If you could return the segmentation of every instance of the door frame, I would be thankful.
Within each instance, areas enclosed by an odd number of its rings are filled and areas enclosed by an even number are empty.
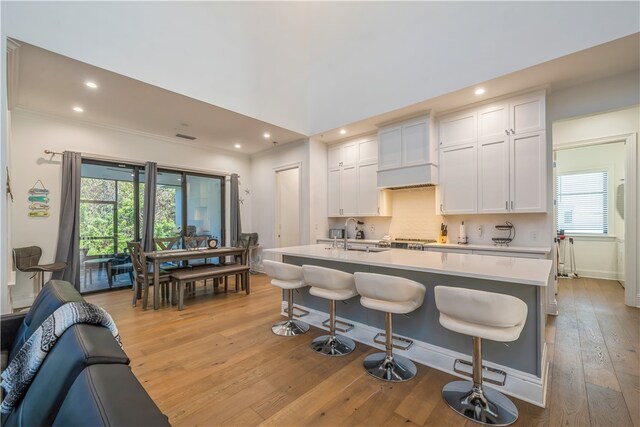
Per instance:
[[[303,206],[302,199],[302,162],[296,162],[282,165],[273,168],[274,172],[273,176],[274,188],[274,226],[273,230],[274,242],[274,247],[279,247],[278,226],[279,200],[278,195],[278,173],[293,169],[298,169],[298,196],[299,214],[301,214]],[[298,244],[301,244],[302,228],[302,221],[299,219],[298,230]]]
[[[636,275],[636,261],[640,252],[637,239],[638,225],[636,220],[638,199],[637,194],[638,185],[637,180],[637,133],[630,133],[626,134],[614,135],[598,138],[573,141],[552,145],[555,163],[555,151],[560,150],[619,142],[625,142],[625,190],[624,194],[625,202],[624,210],[625,218],[625,253],[624,257],[625,265],[624,271],[625,277],[625,304],[632,307],[640,307],[640,289]],[[554,200],[553,219],[556,230],[557,228],[555,210],[555,166],[553,189]]]

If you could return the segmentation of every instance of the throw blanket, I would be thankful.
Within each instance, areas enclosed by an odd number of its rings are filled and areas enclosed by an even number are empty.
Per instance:
[[[109,329],[118,343],[122,347],[121,340],[116,326],[111,317],[104,309],[86,302],[71,302],[63,305],[47,318],[37,330],[27,340],[1,376],[2,381],[1,386],[5,392],[5,397],[0,406],[0,413],[5,414],[10,413],[15,405],[21,398],[26,391],[36,374],[48,353],[57,341],[68,328],[75,324],[82,323],[101,325]]]

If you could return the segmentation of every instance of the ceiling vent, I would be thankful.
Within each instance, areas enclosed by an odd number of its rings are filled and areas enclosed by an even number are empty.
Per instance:
[[[176,137],[185,139],[190,140],[195,140],[196,138],[196,137],[184,134],[179,133],[175,135]]]

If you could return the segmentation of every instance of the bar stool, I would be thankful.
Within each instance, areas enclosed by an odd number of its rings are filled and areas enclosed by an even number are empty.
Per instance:
[[[339,300],[343,301],[358,295],[356,289],[353,275],[348,273],[332,269],[322,267],[307,265],[302,266],[305,281],[310,287],[309,294],[322,298],[329,299],[329,319],[322,324],[329,327],[329,335],[325,335],[315,338],[311,345],[314,350],[321,354],[331,356],[341,356],[351,353],[355,348],[355,342],[351,339],[347,337],[336,335],[335,331],[347,332],[353,328],[353,325],[335,320],[335,301]],[[345,328],[336,327],[337,323],[347,326]]]
[[[392,335],[392,314],[407,314],[422,306],[426,290],[422,284],[408,279],[392,276],[377,274],[356,272],[354,276],[357,290],[361,297],[360,301],[363,306],[371,309],[385,312],[385,333],[379,333],[374,338],[374,342],[385,345],[385,352],[375,353],[366,357],[363,364],[367,373],[379,379],[395,382],[407,381],[416,375],[417,369],[414,363],[405,357],[393,354],[392,348],[404,350],[410,349],[413,341]],[[401,341],[404,345],[395,344],[394,341]],[[384,341],[379,340],[384,337]]]
[[[268,260],[264,260],[263,264],[266,274],[272,278],[271,283],[272,285],[288,290],[288,320],[279,322],[272,326],[272,332],[277,335],[282,336],[293,336],[305,333],[309,330],[309,325],[303,322],[294,319],[293,293],[294,289],[298,289],[307,286],[303,279],[303,272],[301,267],[285,263]],[[309,313],[304,310],[298,309],[304,313]]]
[[[502,387],[506,381],[506,372],[482,366],[482,338],[506,343],[517,340],[525,324],[528,309],[524,301],[512,296],[469,289],[435,286],[435,301],[440,314],[439,321],[444,328],[473,337],[473,354],[472,363],[456,359],[454,366],[454,372],[472,377],[473,381],[454,381],[444,386],[442,394],[445,401],[451,408],[463,416],[481,424],[501,426],[510,425],[518,419],[518,411],[514,404],[503,394],[491,388],[483,388],[483,380]],[[483,377],[483,369],[502,376],[502,381]],[[472,367],[472,375],[456,367],[458,363]]]

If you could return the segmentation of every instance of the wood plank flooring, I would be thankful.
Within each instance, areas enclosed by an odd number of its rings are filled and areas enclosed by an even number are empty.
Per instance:
[[[279,316],[280,291],[269,285],[265,275],[252,276],[252,293],[213,293],[210,284],[206,289],[199,284],[197,297],[186,299],[184,312],[165,305],[158,311],[130,307],[130,289],[87,297],[110,312],[117,324],[134,373],[174,426],[213,425],[238,426],[335,426],[339,425],[394,426],[474,426],[478,424],[464,420],[446,406],[440,396],[441,388],[455,377],[419,364],[416,379],[405,383],[394,384],[377,381],[364,373],[361,364],[364,356],[376,350],[359,343],[353,354],[340,358],[329,358],[314,354],[309,346],[310,339],[323,333],[314,327],[305,335],[284,339],[271,333],[270,325],[283,319]],[[551,364],[547,408],[543,409],[514,399],[521,414],[516,426],[640,426],[640,310],[624,306],[624,290],[617,282],[581,278],[560,280],[558,297],[560,316],[548,318],[547,339]]]

